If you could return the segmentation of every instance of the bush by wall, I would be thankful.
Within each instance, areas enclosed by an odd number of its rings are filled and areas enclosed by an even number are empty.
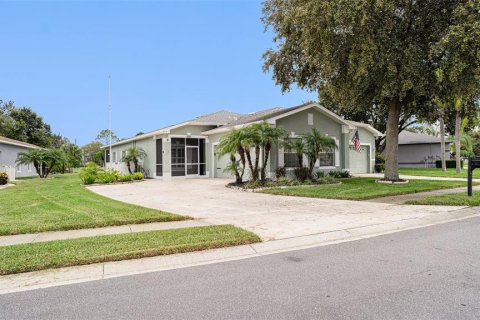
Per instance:
[[[8,182],[9,181],[7,173],[4,172],[0,172],[0,185],[6,185]]]
[[[309,178],[309,169],[305,167],[294,168],[294,175],[296,179],[302,182],[303,182]]]
[[[446,167],[449,168],[456,168],[456,160],[454,159],[448,159],[450,160],[446,160]],[[441,160],[438,160],[435,162],[436,168],[440,168],[442,167]],[[464,163],[464,159],[461,159],[461,166],[463,169]]]

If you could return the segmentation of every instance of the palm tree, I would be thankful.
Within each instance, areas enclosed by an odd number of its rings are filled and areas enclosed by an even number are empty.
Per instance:
[[[305,153],[308,159],[309,163],[309,174],[311,179],[313,179],[313,172],[315,164],[321,152],[330,151],[336,148],[336,144],[334,139],[327,136],[323,135],[315,128],[309,134],[305,136]]]
[[[133,162],[134,166],[134,172],[139,172],[139,161],[140,159],[144,159],[147,155],[145,151],[141,148],[138,148],[134,146],[128,149],[125,156],[123,157],[123,161],[125,161],[127,165],[127,167],[130,173],[131,173],[130,162]]]
[[[255,163],[258,164],[258,158],[257,147],[263,151],[262,159],[261,174],[261,179],[263,183],[266,178],[266,169],[269,157],[270,152],[273,145],[278,145],[279,140],[285,136],[285,130],[281,127],[276,127],[271,125],[265,121],[262,122],[254,124],[249,127],[255,132],[256,132],[254,136],[257,142],[255,146],[256,150],[256,159]]]
[[[293,139],[287,140],[287,141],[284,146],[286,148],[294,151],[297,157],[298,161],[298,167],[303,167],[303,156],[305,152],[305,142],[303,138],[295,138],[297,139]]]
[[[217,152],[220,157],[226,154],[230,154],[230,163],[227,171],[234,173],[236,177],[236,183],[240,183],[243,181],[243,177],[246,164],[246,156],[245,149],[243,144],[244,136],[245,131],[234,129],[223,136],[217,148]],[[240,155],[240,159],[241,165],[236,159],[235,153],[237,153]]]
[[[36,171],[40,178],[42,178],[43,177],[41,169],[43,161],[43,154],[41,149],[28,149],[26,152],[22,152],[18,154],[16,161],[17,164],[22,165],[33,164],[34,167]]]

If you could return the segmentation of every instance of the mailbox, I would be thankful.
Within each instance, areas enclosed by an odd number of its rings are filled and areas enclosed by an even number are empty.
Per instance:
[[[480,158],[468,158],[468,186],[467,190],[468,196],[473,196],[472,187],[473,170],[477,168],[480,168]]]

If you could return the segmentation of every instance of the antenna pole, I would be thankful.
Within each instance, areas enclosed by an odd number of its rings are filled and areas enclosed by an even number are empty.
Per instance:
[[[112,163],[112,115],[111,96],[111,78],[109,74],[108,81],[108,102],[109,122],[109,162]]]

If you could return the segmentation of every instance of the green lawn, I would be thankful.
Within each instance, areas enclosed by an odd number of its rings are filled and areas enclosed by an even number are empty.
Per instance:
[[[189,218],[160,211],[127,204],[106,198],[89,191],[80,185],[80,180],[76,174],[67,174],[63,175],[57,175],[50,179],[28,179],[16,182],[16,186],[0,190],[0,235],[8,235],[24,233],[32,233],[46,231],[88,228],[136,223],[159,222],[190,219]]]
[[[260,238],[252,233],[230,225],[213,226],[177,229],[115,235],[102,236],[28,244],[0,247],[0,275],[77,265],[81,265],[109,261],[114,261],[188,252],[260,242]]]
[[[422,180],[412,180],[407,184],[388,185],[376,183],[374,178],[350,178],[348,179],[342,179],[341,185],[323,185],[300,187],[277,188],[261,191],[265,193],[280,195],[297,196],[335,199],[358,200],[364,200],[381,197],[428,191],[438,189],[442,189],[466,186],[466,182],[460,181],[444,181]]]
[[[432,196],[420,199],[407,201],[406,204],[431,205],[440,205],[463,206],[480,206],[480,192],[475,192],[474,190],[473,196],[468,198],[466,192],[462,193],[453,193],[441,195]]]
[[[455,169],[447,169],[447,171],[442,171],[441,169],[433,168],[400,168],[399,170],[401,175],[422,176],[444,177],[463,178],[467,178],[467,170],[465,169],[459,174],[457,174]],[[480,179],[480,170],[473,170],[473,178]]]

